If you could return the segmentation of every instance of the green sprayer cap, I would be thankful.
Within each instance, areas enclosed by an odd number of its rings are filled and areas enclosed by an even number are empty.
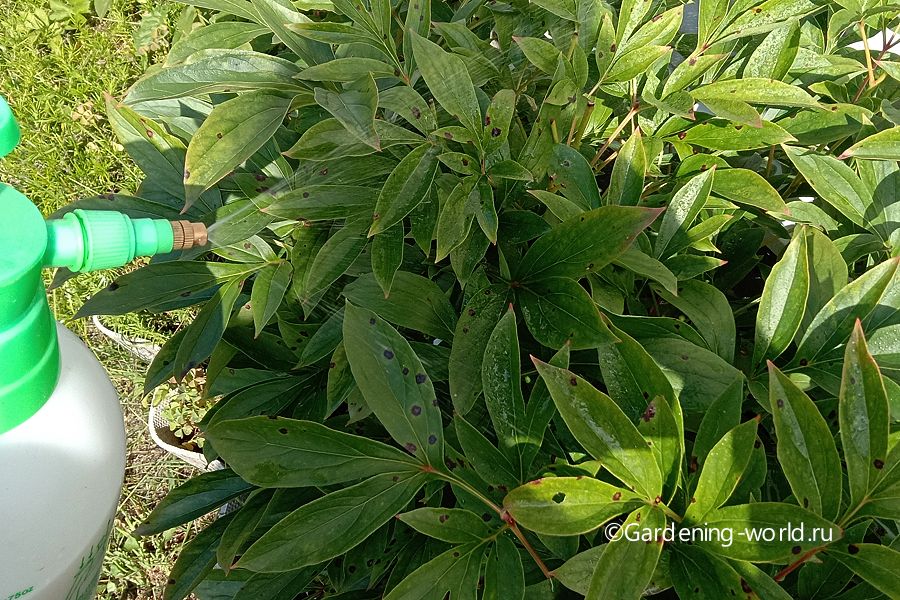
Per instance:
[[[0,183],[0,208],[4,216],[0,229],[0,435],[26,421],[42,407],[55,388],[60,373],[60,360],[55,322],[49,308],[41,272],[43,267],[64,267],[81,272],[123,266],[138,256],[150,256],[206,244],[206,230],[202,224],[156,219],[134,219],[115,211],[74,210],[57,219],[45,221],[38,209],[23,195],[12,187]],[[0,156],[8,153],[18,140],[18,128],[5,102],[0,97]]]
[[[9,106],[2,96],[0,96],[0,158],[10,153],[18,143],[20,138],[20,130]]]

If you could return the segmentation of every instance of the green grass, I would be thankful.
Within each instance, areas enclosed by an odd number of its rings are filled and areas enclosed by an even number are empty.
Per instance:
[[[103,93],[119,96],[146,67],[148,56],[136,56],[132,35],[143,13],[157,9],[161,0],[116,0],[104,19],[89,16],[59,23],[51,21],[49,0],[1,0],[0,9],[0,90],[15,110],[23,132],[22,143],[13,154],[0,161],[0,179],[20,189],[47,214],[78,198],[116,190],[134,190],[140,174],[114,137],[103,114]],[[112,600],[160,598],[172,561],[192,531],[183,528],[152,538],[137,540],[128,535],[168,490],[183,480],[192,471],[153,446],[146,429],[146,403],[139,395],[145,367],[90,327],[88,321],[75,321],[70,318],[87,297],[110,282],[115,273],[81,275],[51,293],[51,303],[59,320],[84,337],[105,366],[121,394],[128,433],[128,469],[115,531],[105,565],[99,598]],[[106,321],[112,328],[159,342],[163,338],[146,318],[132,315]]]

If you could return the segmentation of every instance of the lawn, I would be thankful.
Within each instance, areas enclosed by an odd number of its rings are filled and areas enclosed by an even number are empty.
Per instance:
[[[114,137],[103,115],[103,93],[120,95],[153,59],[153,52],[165,46],[166,29],[155,29],[156,19],[176,16],[178,6],[151,1],[115,0],[103,19],[93,14],[66,14],[65,7],[77,7],[80,0],[3,0],[0,7],[0,91],[14,108],[23,131],[22,145],[0,163],[0,179],[19,188],[47,214],[82,196],[134,188],[138,172]],[[137,540],[129,534],[167,490],[191,474],[191,470],[153,446],[146,429],[147,402],[139,395],[145,366],[101,335],[86,321],[72,321],[71,316],[86,298],[113,279],[112,272],[79,276],[51,293],[51,303],[58,318],[83,337],[106,367],[121,394],[128,433],[128,469],[118,518],[101,582],[100,599],[160,599],[171,563],[191,531],[183,528],[152,538]],[[163,337],[154,331],[154,324],[133,315],[106,321],[112,328],[159,342]]]

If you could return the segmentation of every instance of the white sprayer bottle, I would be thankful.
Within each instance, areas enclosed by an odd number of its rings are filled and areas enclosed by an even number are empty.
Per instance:
[[[89,600],[94,597],[104,555],[115,516],[125,469],[125,437],[123,417],[116,390],[91,351],[77,337],[52,319],[40,270],[45,267],[67,267],[74,271],[88,271],[124,265],[137,256],[149,256],[205,243],[205,229],[202,225],[156,219],[132,219],[117,211],[71,211],[60,219],[45,221],[35,206],[13,188],[0,184],[0,359],[0,600]],[[0,96],[0,157],[7,155],[19,141],[19,131],[7,104]]]

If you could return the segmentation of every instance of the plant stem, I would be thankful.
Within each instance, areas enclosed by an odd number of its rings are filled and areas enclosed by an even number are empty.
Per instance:
[[[465,490],[483,502],[490,508],[495,511],[523,545],[542,572],[548,579],[552,579],[552,574],[543,561],[518,527],[513,517],[504,509],[493,502],[467,483],[452,475],[442,471],[434,470],[433,473],[438,477]]]
[[[628,125],[631,121],[633,116],[639,111],[639,106],[634,104],[630,110],[612,133],[604,144],[600,147],[590,163],[593,168],[597,163],[602,155],[611,144],[621,133]]]
[[[859,31],[862,39],[865,54],[868,77],[869,87],[874,87],[875,83],[875,80],[871,54],[868,42],[868,39],[864,20],[861,20],[858,24]]]
[[[590,120],[595,107],[595,102],[589,99],[576,133],[573,142],[577,146],[581,142],[583,135]]]
[[[506,512],[508,520],[504,517],[504,521],[509,525],[510,529],[523,545],[543,574],[548,579],[552,579],[553,575],[543,561],[518,527],[514,520]]]
[[[765,178],[768,179],[771,175],[772,170],[775,156],[775,145],[770,146],[765,172]]]
[[[558,144],[560,141],[559,133],[558,132],[556,119],[550,119],[550,122],[552,138],[555,144]]]
[[[820,546],[810,550],[804,554],[796,561],[792,563],[777,573],[774,578],[775,582],[780,582],[791,573],[812,557],[826,548],[826,546]]]
[[[673,520],[678,523],[682,523],[682,517],[676,513],[671,509],[663,502],[655,503],[667,516]]]

